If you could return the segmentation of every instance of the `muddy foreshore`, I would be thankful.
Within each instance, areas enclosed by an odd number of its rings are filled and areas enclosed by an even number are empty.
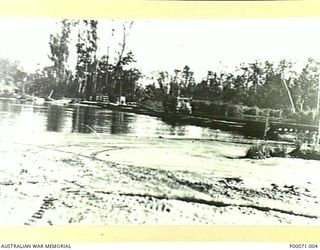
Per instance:
[[[169,138],[148,138],[89,134],[85,135],[73,134],[49,133],[24,135],[3,133],[0,139],[0,177],[1,225],[73,225],[160,224],[271,225],[285,224],[304,225],[316,225],[320,224],[318,162],[309,160],[275,158],[263,160],[237,159],[235,157],[244,155],[248,145],[239,143],[221,142],[210,140],[200,140]]]

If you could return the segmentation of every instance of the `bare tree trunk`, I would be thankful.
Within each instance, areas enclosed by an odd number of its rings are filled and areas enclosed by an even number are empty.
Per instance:
[[[129,30],[130,30],[133,23],[134,22],[130,22],[129,27],[125,27],[127,26],[124,24],[123,25],[123,40],[121,45],[121,49],[118,55],[119,55],[118,60],[116,64],[114,75],[115,75],[116,81],[119,80],[119,98],[120,98],[122,90],[121,81],[117,75],[120,68],[121,63],[123,58],[123,56],[126,46],[127,38]]]
[[[108,95],[111,94],[107,92],[108,90],[108,83],[109,85],[108,80],[109,74],[108,76],[109,71],[108,73],[109,61],[109,45],[107,49],[106,61],[106,65],[105,80],[105,91]],[[104,92],[103,94],[105,94]]]
[[[119,53],[119,56],[116,66],[117,69],[120,65],[123,57],[124,52],[126,47],[127,37],[132,26],[133,22],[130,22],[129,27],[126,27],[124,23],[123,26],[123,40],[121,45],[121,49]]]
[[[281,78],[282,82],[287,93],[291,106],[293,113],[296,113],[296,111],[294,103],[292,98],[291,93],[285,80],[283,75],[282,73]]]
[[[95,69],[93,73],[93,85],[92,92],[93,96],[96,96],[97,92],[97,82],[98,66],[98,62],[96,54],[95,54],[94,58],[95,64]]]

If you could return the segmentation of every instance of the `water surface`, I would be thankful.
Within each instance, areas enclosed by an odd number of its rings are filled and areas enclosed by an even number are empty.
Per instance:
[[[157,137],[161,136],[166,137],[192,138],[199,139],[217,139],[225,137],[235,139],[243,136],[234,133],[218,130],[189,125],[170,124],[163,121],[160,118],[126,112],[114,111],[97,107],[81,106],[66,106],[42,105],[35,105],[31,103],[13,99],[0,99],[0,124],[2,131],[9,129],[12,131],[16,131],[28,133],[58,132],[63,133],[100,133],[107,134],[126,135],[144,137]]]

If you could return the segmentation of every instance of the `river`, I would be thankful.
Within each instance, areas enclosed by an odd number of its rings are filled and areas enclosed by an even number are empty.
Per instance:
[[[13,99],[0,99],[0,125],[2,130],[21,131],[25,133],[61,132],[64,133],[92,133],[146,137],[174,137],[183,138],[229,140],[238,139],[243,137],[236,133],[228,132],[224,132],[220,130],[200,127],[199,126],[172,124],[163,121],[159,118],[145,115],[110,110],[92,106],[74,106],[36,105],[24,101]]]

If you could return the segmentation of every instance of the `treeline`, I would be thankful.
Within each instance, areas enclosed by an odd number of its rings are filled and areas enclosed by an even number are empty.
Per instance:
[[[127,40],[132,23],[123,22],[121,29],[122,39],[117,48],[109,48],[110,41],[100,41],[100,45],[108,49],[105,55],[99,55],[98,21],[94,20],[63,20],[60,24],[60,32],[50,35],[50,52],[49,57],[52,62],[52,66],[41,69],[29,76],[29,93],[39,96],[46,96],[53,90],[53,94],[55,98],[68,97],[79,99],[88,99],[95,100],[98,95],[108,95],[111,102],[115,101],[117,97],[121,95],[126,96],[128,100],[135,100],[139,95],[139,86],[137,86],[137,81],[141,76],[141,72],[130,65],[135,61],[133,53],[126,48]],[[70,51],[76,49],[76,65],[72,68],[69,61]],[[109,49],[113,49],[112,53],[116,55],[112,60],[109,55]]]
[[[208,71],[206,76],[200,82],[196,82],[193,76],[194,74],[187,65],[181,70],[176,70],[172,73],[164,72],[158,72],[154,77],[154,84],[146,86],[146,94],[150,97],[156,100],[166,100],[170,97],[175,97],[179,95],[193,98],[192,105],[195,112],[220,116],[224,116],[239,117],[245,115],[264,116],[269,115],[275,117],[281,117],[295,120],[302,123],[316,123],[317,108],[319,107],[318,99],[319,79],[319,63],[313,59],[309,59],[302,68],[298,71],[294,69],[294,63],[289,61],[283,60],[278,63],[273,63],[268,61],[262,62],[258,61],[240,65],[232,72],[222,72]]]

